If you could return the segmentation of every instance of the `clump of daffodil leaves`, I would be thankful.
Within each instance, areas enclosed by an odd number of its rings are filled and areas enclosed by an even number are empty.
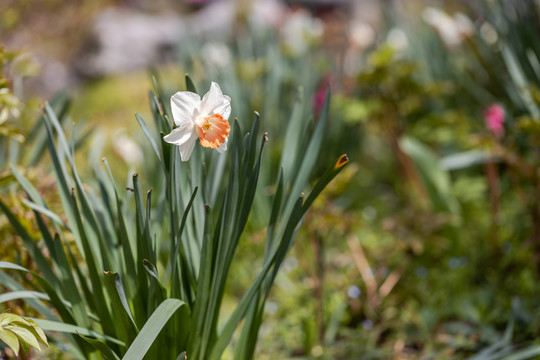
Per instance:
[[[270,157],[262,157],[268,136],[259,132],[260,116],[256,111],[248,131],[242,129],[237,119],[230,122],[231,100],[214,81],[204,96],[199,96],[190,78],[186,76],[186,90],[173,93],[168,107],[157,85],[150,98],[157,133],[152,132],[141,115],[135,115],[154,152],[147,157],[148,169],[132,176],[127,187],[118,187],[106,159],[95,169],[100,191],[93,189],[92,179],[82,179],[75,165],[74,151],[62,129],[60,117],[51,105],[45,103],[43,121],[45,126],[49,153],[64,213],[53,214],[36,188],[16,167],[12,168],[13,175],[26,193],[52,261],[44,258],[43,252],[8,206],[0,200],[0,206],[38,265],[41,275],[34,274],[41,297],[49,299],[54,313],[37,301],[29,303],[45,318],[34,320],[43,330],[66,333],[77,358],[96,359],[183,359],[218,360],[232,343],[236,359],[253,359],[266,301],[279,269],[292,245],[302,219],[317,197],[349,160],[343,154],[311,187],[310,180],[321,150],[328,118],[330,95],[328,90],[318,121],[312,122],[311,112],[303,95],[297,97],[289,119],[278,173],[264,174],[266,182],[274,184],[275,192],[269,196],[258,188],[261,168],[269,169]],[[227,281],[238,244],[246,237],[244,230],[256,204],[263,210],[267,236],[265,249],[251,283],[229,316],[223,316],[222,305]],[[6,275],[12,290],[27,297],[28,291]],[[21,272],[29,270],[11,263],[0,262],[0,267]],[[145,193],[141,185],[141,178],[154,186]],[[215,156],[207,148],[225,154]],[[52,220],[49,228],[42,217]],[[254,201],[258,195],[264,202]]]

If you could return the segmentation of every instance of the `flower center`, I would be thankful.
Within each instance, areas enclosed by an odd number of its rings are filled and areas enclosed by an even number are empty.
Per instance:
[[[196,132],[199,137],[201,146],[215,149],[221,145],[229,135],[230,127],[228,121],[220,114],[216,113],[205,117],[201,116],[197,119],[196,124]]]

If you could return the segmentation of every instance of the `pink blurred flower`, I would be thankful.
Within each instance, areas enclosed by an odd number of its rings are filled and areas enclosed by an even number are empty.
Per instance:
[[[318,116],[322,110],[326,96],[328,88],[327,86],[321,86],[316,92],[313,97],[313,102],[315,110],[315,114]]]
[[[329,86],[333,89],[337,89],[336,88],[335,80],[332,74],[326,74],[320,81],[317,87],[315,92],[312,97],[312,101],[316,116],[319,116],[323,108]]]
[[[487,128],[490,129],[497,138],[500,139],[504,136],[504,126],[503,126],[505,118],[505,112],[502,106],[498,104],[493,104],[484,111],[484,117],[485,123]]]

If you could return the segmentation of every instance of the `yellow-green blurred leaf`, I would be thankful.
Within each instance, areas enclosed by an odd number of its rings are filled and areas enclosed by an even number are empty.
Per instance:
[[[2,341],[18,355],[19,350],[20,348],[19,341],[16,335],[10,331],[0,327],[0,340]]]

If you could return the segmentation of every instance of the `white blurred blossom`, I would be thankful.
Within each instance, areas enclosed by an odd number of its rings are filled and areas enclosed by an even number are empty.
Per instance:
[[[222,69],[228,66],[231,62],[232,56],[230,51],[226,44],[219,42],[208,42],[203,45],[201,50],[202,58],[206,65],[213,67],[217,69]]]
[[[135,166],[141,164],[143,159],[143,154],[138,144],[122,131],[115,132],[115,138],[113,142],[114,151],[121,159],[131,166]]]
[[[10,119],[18,119],[21,114],[22,102],[14,95],[11,92],[8,88],[0,88],[0,125]]]
[[[496,43],[498,39],[498,35],[496,30],[490,23],[486,22],[485,22],[481,25],[480,30],[480,34],[485,41],[489,44],[492,45]]]
[[[386,41],[388,45],[392,47],[395,51],[399,53],[404,51],[409,47],[409,42],[407,36],[403,30],[399,28],[393,28],[388,32]]]
[[[281,33],[284,43],[291,52],[298,55],[305,53],[311,43],[320,38],[324,32],[324,25],[321,20],[312,16],[308,11],[300,9],[295,11],[288,16],[281,28]]]
[[[361,289],[357,286],[356,285],[352,285],[348,287],[347,292],[348,297],[352,299],[356,299],[360,297],[362,293]]]
[[[267,314],[275,314],[278,310],[278,305],[276,302],[272,301],[268,301],[265,305],[264,310]]]
[[[422,17],[424,21],[435,29],[445,44],[450,47],[454,47],[460,45],[463,39],[469,37],[473,31],[473,23],[467,16],[461,13],[457,13],[452,16],[449,15],[445,12],[439,9],[431,7],[426,7],[422,13]]]
[[[374,42],[376,34],[372,27],[368,24],[360,20],[352,21],[349,27],[349,37],[352,45],[361,49],[364,49],[371,45]]]

